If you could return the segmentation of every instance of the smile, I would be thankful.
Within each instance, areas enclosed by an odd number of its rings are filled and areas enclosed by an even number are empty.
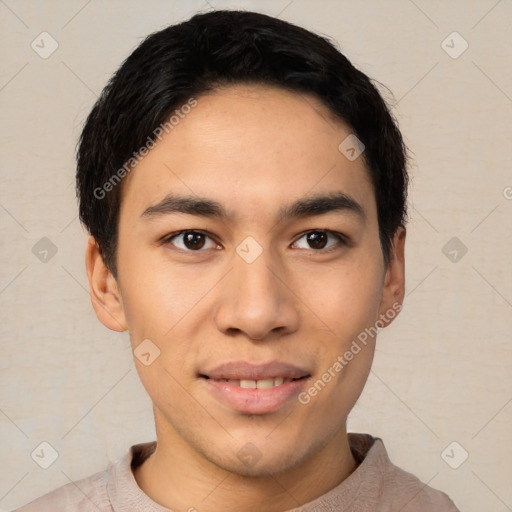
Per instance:
[[[275,412],[286,406],[292,406],[298,402],[294,399],[304,388],[311,375],[308,369],[299,367],[293,364],[277,361],[261,364],[251,363],[244,361],[230,361],[200,372],[198,376],[205,386],[206,391],[216,402],[232,411],[245,414],[261,415]]]
[[[258,380],[242,379],[210,379],[216,382],[226,382],[232,385],[245,389],[269,389],[275,387],[281,386],[288,383],[300,379],[293,379],[281,377],[274,377],[276,378],[262,379]]]

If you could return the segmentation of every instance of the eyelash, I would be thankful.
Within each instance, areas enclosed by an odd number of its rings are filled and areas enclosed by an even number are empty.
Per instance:
[[[327,234],[329,236],[333,236],[338,239],[337,243],[326,249],[317,249],[309,248],[309,250],[319,253],[328,253],[338,249],[343,246],[349,246],[349,241],[345,234],[326,229],[311,229],[300,234],[293,243],[294,244],[310,233],[318,232]],[[187,229],[172,233],[161,240],[163,244],[172,244],[173,239],[180,237],[187,233],[200,234],[210,239],[218,245],[221,245],[209,232],[196,229]],[[205,252],[202,248],[195,250],[177,248],[175,249],[190,253],[199,252]]]

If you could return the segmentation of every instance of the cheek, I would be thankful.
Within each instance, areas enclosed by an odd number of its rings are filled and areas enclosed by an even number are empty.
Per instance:
[[[303,289],[303,296],[313,312],[325,325],[337,339],[346,340],[376,321],[378,317],[383,288],[382,283],[382,267],[373,259],[361,258],[357,264],[346,264],[341,268],[334,268],[327,273],[325,269],[315,273],[309,272],[309,276]]]
[[[310,392],[319,396],[317,407],[332,407],[342,416],[350,410],[362,391],[370,370],[375,348],[374,327],[379,317],[379,309],[382,293],[382,266],[373,258],[360,257],[358,264],[347,266],[345,270],[334,273],[324,284],[325,291],[320,295],[316,308],[322,321],[328,326],[330,332],[321,339],[316,351],[319,362],[318,382]]]
[[[309,404],[311,415],[324,418],[325,428],[337,429],[340,421],[344,421],[362,392],[370,371],[375,349],[375,340],[372,328],[377,320],[382,289],[376,276],[368,272],[360,273],[353,270],[349,273],[339,275],[340,279],[337,284],[331,283],[327,292],[323,296],[318,308],[322,320],[329,329],[327,335],[317,339],[315,353],[319,364],[317,373],[301,398],[301,403]]]
[[[164,262],[151,265],[146,264],[136,265],[133,259],[126,262],[119,270],[123,303],[138,374],[146,390],[156,404],[162,399],[163,403],[171,396],[178,396],[182,392],[176,381],[188,384],[194,380],[192,371],[199,350],[198,343],[205,338],[198,334],[208,325],[208,319],[213,305],[207,291],[213,288],[218,279],[213,273],[206,273],[199,278],[196,269],[182,267],[174,268]],[[144,340],[150,340],[150,351],[159,355],[151,365],[145,367],[143,359],[137,360],[137,355],[142,349]]]
[[[157,251],[148,251],[146,256],[142,250],[126,246],[123,256],[119,258],[118,268],[119,272],[119,281],[123,304],[129,330],[134,339],[142,336],[157,339],[164,338],[170,329],[188,313],[204,293],[204,287],[192,274],[191,270],[183,267],[171,267],[164,258],[155,259],[151,253]]]

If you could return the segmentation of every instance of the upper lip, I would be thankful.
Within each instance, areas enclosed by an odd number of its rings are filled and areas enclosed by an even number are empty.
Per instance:
[[[274,361],[263,364],[251,363],[243,361],[231,361],[200,372],[200,376],[206,377],[217,380],[223,379],[242,380],[261,380],[279,377],[291,379],[296,379],[309,376],[309,371],[292,364],[278,361]]]

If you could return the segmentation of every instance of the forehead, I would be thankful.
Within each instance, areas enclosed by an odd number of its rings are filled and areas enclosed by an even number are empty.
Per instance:
[[[255,208],[259,212],[272,210],[276,212],[282,204],[311,193],[331,193],[336,190],[353,196],[371,211],[374,196],[368,171],[362,156],[351,161],[339,149],[340,144],[352,133],[350,127],[336,117],[316,97],[267,86],[251,85],[237,85],[219,89],[197,98],[196,106],[180,117],[173,127],[137,165],[127,178],[124,188],[121,209],[128,207],[142,213],[151,202],[157,202],[170,192],[182,195],[208,197],[246,213]]]

